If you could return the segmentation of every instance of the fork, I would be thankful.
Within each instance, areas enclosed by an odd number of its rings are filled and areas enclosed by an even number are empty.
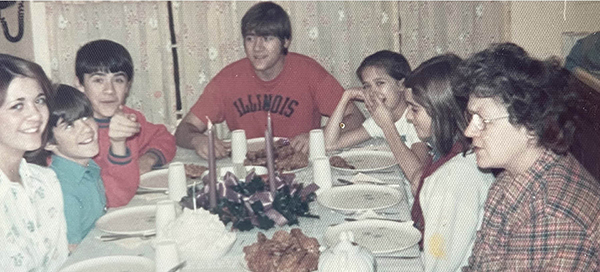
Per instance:
[[[113,241],[130,238],[134,238],[137,237],[143,240],[147,240],[156,235],[156,233],[146,233],[144,234],[115,234],[103,235],[98,238],[103,241]]]

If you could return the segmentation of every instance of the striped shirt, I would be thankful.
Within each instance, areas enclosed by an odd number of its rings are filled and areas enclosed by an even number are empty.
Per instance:
[[[599,233],[600,201],[600,185],[571,155],[561,156],[547,150],[526,172],[515,177],[510,176],[506,171],[500,175],[489,191],[481,229],[478,233],[468,267],[464,267],[462,271],[600,271],[600,238]]]

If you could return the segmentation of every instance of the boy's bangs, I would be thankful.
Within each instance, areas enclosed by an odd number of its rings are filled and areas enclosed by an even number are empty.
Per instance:
[[[257,24],[253,26],[248,26],[246,33],[247,36],[253,32],[253,33],[258,36],[275,36],[281,39],[285,39],[284,35],[285,36],[283,27],[275,22],[266,21],[264,22],[260,22]]]
[[[87,63],[84,68],[84,73],[89,74],[97,72],[111,73],[124,72],[127,76],[129,81],[131,79],[130,77],[132,68],[129,62],[124,61],[111,60],[104,60],[106,61],[101,61],[93,63]]]
[[[91,105],[83,93],[76,91],[71,92],[58,92],[55,98],[55,100],[49,119],[49,125],[52,127],[56,127],[61,119],[64,123],[71,123],[83,117],[93,117],[93,110]]]

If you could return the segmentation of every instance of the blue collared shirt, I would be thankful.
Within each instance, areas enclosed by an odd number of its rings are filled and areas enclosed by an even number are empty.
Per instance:
[[[97,219],[105,214],[106,198],[103,183],[100,174],[100,168],[91,158],[87,167],[57,155],[52,155],[52,161],[50,168],[54,170],[60,183],[63,193],[65,216],[67,224],[67,237],[69,244],[79,244],[94,226]]]

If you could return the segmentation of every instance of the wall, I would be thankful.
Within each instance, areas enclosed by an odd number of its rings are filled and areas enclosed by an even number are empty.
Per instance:
[[[9,54],[33,61],[35,59],[34,56],[32,33],[30,3],[26,1],[24,5],[25,10],[24,25],[25,26],[23,38],[19,42],[15,43],[10,42],[4,37],[3,30],[0,30],[0,52],[2,53]],[[0,10],[2,17],[5,17],[8,24],[9,32],[13,37],[17,35],[18,31],[18,2],[16,4],[6,9]]]
[[[564,38],[562,34],[566,32],[591,32],[600,31],[600,2],[566,1],[545,1],[541,2],[537,1],[516,1],[511,3],[510,33],[511,37],[510,40],[523,47],[532,55],[539,58],[545,58],[553,55],[562,56]]]

